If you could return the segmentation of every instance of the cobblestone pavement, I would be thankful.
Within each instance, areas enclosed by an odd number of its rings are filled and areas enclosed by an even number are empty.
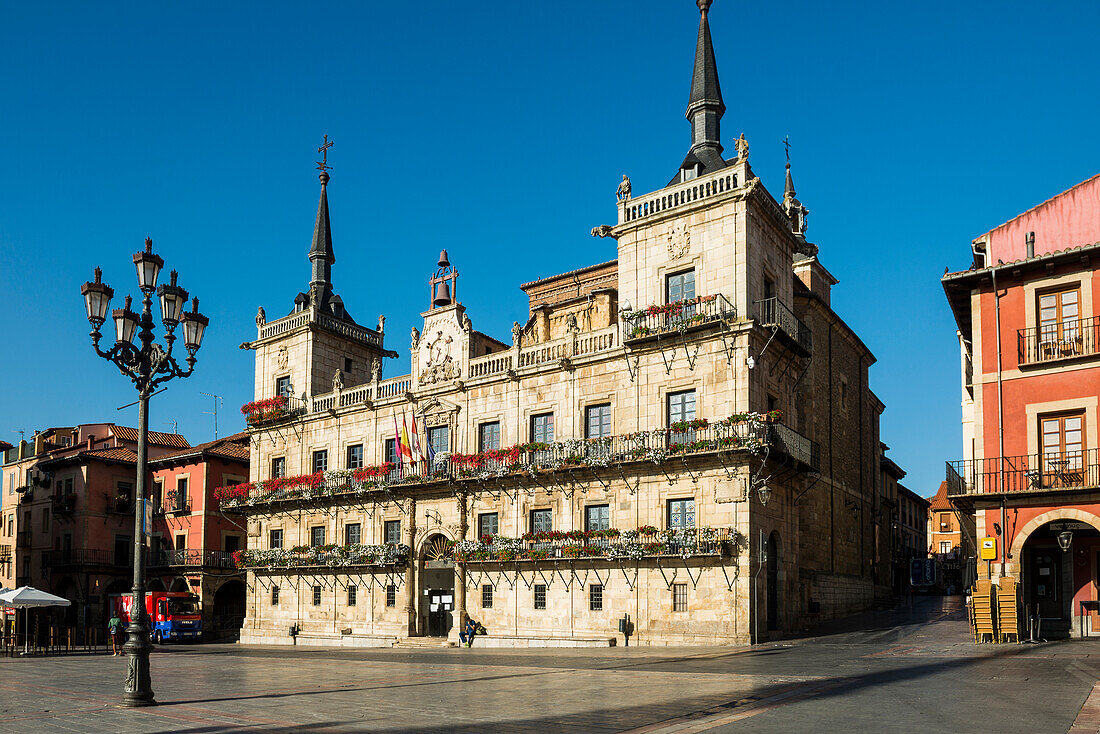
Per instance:
[[[158,706],[142,709],[117,708],[125,660],[104,655],[0,659],[0,732],[293,732],[621,732],[822,731],[911,732],[1094,732],[1100,725],[1100,642],[1085,641],[1027,645],[972,645],[956,599],[921,599],[913,609],[867,615],[805,639],[751,648],[627,648],[560,650],[420,649],[348,650],[211,645],[158,648],[151,661]]]

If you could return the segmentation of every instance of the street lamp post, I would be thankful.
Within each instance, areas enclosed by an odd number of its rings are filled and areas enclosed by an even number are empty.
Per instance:
[[[139,429],[134,517],[133,579],[131,617],[125,649],[128,657],[128,671],[121,705],[129,707],[155,705],[150,679],[149,654],[151,649],[149,621],[145,605],[145,581],[144,506],[147,464],[148,400],[157,386],[177,377],[189,377],[192,373],[208,319],[198,312],[198,299],[193,299],[191,312],[184,311],[189,294],[176,284],[177,274],[172,270],[170,284],[156,285],[163,260],[152,252],[152,240],[146,238],[144,251],[133,255],[143,302],[141,315],[131,310],[131,298],[127,295],[123,309],[114,309],[110,314],[116,329],[116,343],[106,352],[100,348],[100,328],[106,320],[113,289],[101,281],[102,270],[96,267],[94,282],[85,283],[81,289],[92,330],[90,334],[95,352],[117,366],[134,384],[139,394]],[[165,347],[155,342],[152,302],[155,293],[160,298]],[[187,369],[181,368],[172,354],[176,337],[175,328],[182,323]],[[135,331],[139,345],[133,343]]]

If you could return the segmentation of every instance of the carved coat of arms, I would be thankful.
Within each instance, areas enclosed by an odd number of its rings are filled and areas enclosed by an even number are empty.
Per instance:
[[[685,223],[681,222],[671,226],[667,237],[669,254],[672,259],[677,259],[686,255],[690,250],[690,231]]]

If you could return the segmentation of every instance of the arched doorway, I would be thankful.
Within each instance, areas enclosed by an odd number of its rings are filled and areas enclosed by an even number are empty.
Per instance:
[[[1097,605],[1100,568],[1100,519],[1081,512],[1069,517],[1052,517],[1055,513],[1044,513],[1027,524],[1017,536],[1012,549],[1013,565],[1018,574],[1025,617],[1041,619],[1040,635],[1052,638],[1100,631],[1100,609]]]
[[[154,578],[147,583],[147,591],[154,592],[161,592],[166,591],[165,586],[163,582],[160,578]]]
[[[245,615],[246,593],[244,584],[239,580],[234,579],[226,582],[217,589],[213,598],[213,612],[212,616],[213,638],[234,640],[238,639]]]
[[[779,540],[777,532],[773,531],[768,537],[767,542],[766,591],[767,619],[767,628],[770,632],[779,629]]]
[[[446,637],[453,625],[455,575],[453,557],[450,547],[450,540],[443,534],[437,533],[428,537],[420,548],[419,559],[420,571],[418,575],[419,585],[418,601],[419,607],[419,627],[423,635],[434,637]]]
[[[191,590],[187,580],[182,577],[177,577],[173,580],[169,590],[171,592],[190,592]]]

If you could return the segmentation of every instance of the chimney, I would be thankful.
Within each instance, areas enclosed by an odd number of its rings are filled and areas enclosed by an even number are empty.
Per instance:
[[[87,439],[87,450],[92,450],[95,438],[95,435],[89,435]]]
[[[1035,257],[1035,233],[1032,231],[1027,233],[1025,237],[1026,247],[1026,255],[1029,259]]]

